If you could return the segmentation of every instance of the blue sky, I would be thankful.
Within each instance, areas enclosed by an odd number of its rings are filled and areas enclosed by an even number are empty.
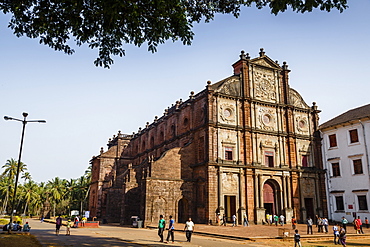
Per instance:
[[[3,120],[4,115],[21,118],[24,111],[29,113],[29,119],[47,119],[47,124],[27,124],[22,161],[27,164],[33,179],[39,182],[49,180],[56,176],[69,179],[81,176],[87,167],[92,156],[99,154],[100,147],[106,148],[107,140],[119,130],[129,134],[153,120],[156,115],[161,116],[166,108],[180,98],[187,99],[191,91],[199,92],[204,89],[207,79],[216,82],[233,74],[231,64],[237,61],[241,50],[249,52],[252,58],[258,56],[259,49],[263,47],[270,58],[281,62],[286,61],[291,69],[290,86],[298,91],[310,106],[314,100],[322,111],[320,122],[324,122],[350,109],[369,103],[370,85],[368,81],[370,29],[369,1],[349,1],[350,8],[341,13],[335,10],[329,13],[317,11],[311,13],[299,14],[288,11],[277,16],[271,15],[268,9],[243,8],[240,18],[236,19],[230,15],[217,15],[214,21],[194,25],[195,37],[191,46],[168,42],[158,47],[158,53],[149,53],[146,46],[139,48],[129,45],[125,46],[126,56],[122,58],[117,57],[110,70],[94,66],[93,62],[98,52],[84,46],[76,49],[76,53],[70,56],[57,52],[26,37],[16,38],[6,26],[10,16],[0,15],[0,92],[1,100],[0,117],[0,164],[11,158],[17,159],[21,132],[21,123]]]

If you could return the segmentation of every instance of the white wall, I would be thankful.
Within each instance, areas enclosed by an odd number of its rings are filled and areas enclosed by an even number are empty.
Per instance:
[[[350,221],[354,219],[353,214],[359,215],[363,221],[366,216],[370,220],[370,192],[369,162],[370,130],[370,120],[357,121],[351,124],[334,126],[336,127],[322,130],[323,145],[322,146],[324,170],[326,168],[326,184],[328,204],[329,219],[340,221],[343,215]],[[363,174],[354,174],[353,159],[361,159]],[[358,196],[366,195],[368,210],[359,210]],[[359,142],[355,143],[350,143],[350,138],[349,131],[356,128],[358,132]],[[335,196],[343,196],[344,204],[344,211],[337,210]],[[332,163],[339,162],[340,172],[340,176],[333,176]],[[330,147],[329,135],[336,134],[337,142],[337,147]]]

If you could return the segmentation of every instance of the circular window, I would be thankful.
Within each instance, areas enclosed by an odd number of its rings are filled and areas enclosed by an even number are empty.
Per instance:
[[[232,113],[231,109],[225,109],[223,115],[225,116],[223,117],[229,118],[232,114]]]
[[[302,129],[306,127],[306,122],[304,120],[300,120],[298,123],[299,127]]]
[[[271,120],[271,116],[267,114],[266,113],[263,117],[263,122],[266,124],[270,124]]]

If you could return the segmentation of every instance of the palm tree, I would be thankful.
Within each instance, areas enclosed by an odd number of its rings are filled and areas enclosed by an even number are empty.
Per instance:
[[[41,182],[36,188],[36,192],[34,197],[32,197],[30,202],[29,203],[30,207],[29,205],[30,212],[36,215],[39,215],[41,212],[42,207],[43,209],[44,204],[48,199],[49,194],[47,192],[46,184],[43,182]]]
[[[7,187],[8,189],[4,200],[3,203],[2,211],[6,211],[8,207],[8,203],[11,199],[15,199],[16,198],[11,198],[11,195],[13,190],[14,180],[17,172],[18,166],[18,162],[11,158],[12,159],[6,161],[6,164],[1,167],[5,169],[2,174],[3,179],[1,180],[6,180],[7,182]],[[25,164],[21,162],[20,164],[19,171],[23,172],[27,169]]]
[[[28,172],[24,172],[21,178],[25,180],[26,183],[27,179],[29,181],[32,179],[31,174]]]
[[[53,202],[54,214],[54,218],[55,216],[55,210],[56,204],[60,202],[62,200],[63,196],[65,193],[65,183],[58,177],[56,177],[50,181],[48,181],[47,186],[47,190],[49,194],[50,192],[50,200],[52,204]]]
[[[0,194],[2,199],[2,203],[3,203],[1,208],[1,212],[2,214],[5,210],[6,211],[9,198],[9,193],[11,193],[11,189],[10,186],[11,184],[8,177],[2,176],[0,178]]]
[[[39,187],[34,181],[30,180],[22,186],[21,193],[21,198],[23,198],[25,204],[23,214],[25,215],[27,211],[27,208],[30,202],[35,198],[39,199],[38,194],[38,187]]]

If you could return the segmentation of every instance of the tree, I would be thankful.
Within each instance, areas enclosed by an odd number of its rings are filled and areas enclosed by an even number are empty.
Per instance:
[[[24,208],[23,214],[25,215],[27,211],[27,207],[29,206],[30,202],[36,199],[39,199],[38,192],[38,187],[39,187],[34,181],[30,180],[28,180],[28,182],[24,184],[21,188],[21,198],[23,198]]]
[[[6,164],[1,167],[5,168],[1,176],[5,183],[6,183],[7,191],[6,189],[5,199],[3,200],[3,204],[2,211],[7,211],[8,203],[11,199],[15,200],[15,198],[11,198],[12,195],[14,190],[15,177],[17,172],[18,162],[11,158],[12,159],[6,161]],[[22,174],[26,169],[27,171],[27,165],[22,162],[20,163],[19,172]]]
[[[175,41],[179,40],[185,45],[190,45],[194,35],[192,30],[193,24],[203,21],[208,22],[212,20],[217,13],[226,14],[232,14],[238,18],[242,6],[262,8],[268,6],[275,15],[290,8],[294,11],[303,13],[318,9],[325,11],[337,9],[341,12],[348,7],[347,0],[222,0],[155,0],[151,1],[111,0],[28,0],[18,1],[0,0],[0,11],[11,14],[11,20],[9,26],[17,37],[24,36],[39,39],[40,43],[67,54],[74,54],[74,49],[68,44],[72,37],[78,47],[86,43],[90,48],[99,50],[98,58],[94,62],[96,66],[103,66],[108,69],[113,62],[112,55],[121,56],[125,55],[124,44],[133,44],[138,47],[146,43],[150,52],[157,52],[157,46],[168,40]]]
[[[63,198],[64,193],[65,195],[65,185],[64,181],[59,178],[60,177],[56,177],[50,181],[48,181],[47,186],[47,193],[49,193],[50,197],[50,202],[53,203],[53,215],[55,218],[55,210],[56,204],[60,202]]]

